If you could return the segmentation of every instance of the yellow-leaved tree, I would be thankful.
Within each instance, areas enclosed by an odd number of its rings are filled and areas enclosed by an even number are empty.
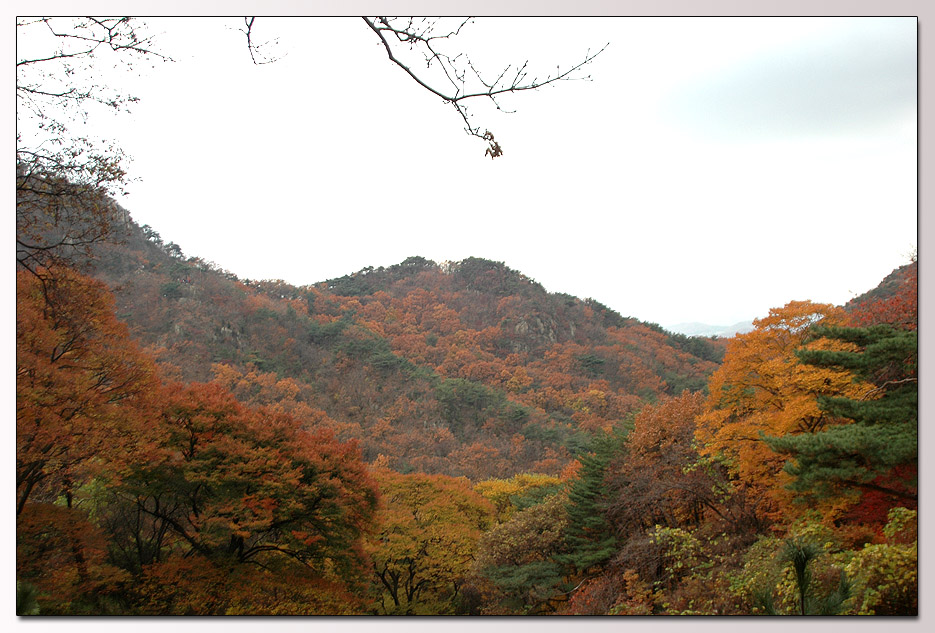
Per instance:
[[[517,510],[521,510],[541,502],[546,496],[556,493],[562,486],[562,481],[556,477],[543,474],[529,473],[520,473],[509,479],[493,479],[482,481],[474,486],[473,490],[493,503],[497,511],[497,522],[502,523],[508,520]]]
[[[372,472],[380,487],[382,502],[376,522],[380,529],[370,540],[369,546],[377,592],[380,596],[374,609],[377,614],[398,615],[445,615],[454,613],[461,586],[472,565],[480,537],[491,526],[495,510],[488,501],[472,490],[468,479],[419,473],[401,474],[382,468],[374,468]]]

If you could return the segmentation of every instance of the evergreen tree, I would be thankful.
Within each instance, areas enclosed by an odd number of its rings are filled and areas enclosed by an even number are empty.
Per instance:
[[[598,435],[591,441],[591,451],[578,457],[581,467],[578,478],[569,489],[567,512],[569,525],[564,538],[568,553],[554,557],[556,561],[572,570],[572,574],[583,573],[606,562],[617,549],[617,539],[605,515],[606,504],[609,494],[605,479],[608,467],[612,460],[618,458],[630,427],[619,427],[612,432]]]
[[[917,331],[896,330],[889,325],[876,325],[867,328],[815,327],[813,336],[837,339],[855,344],[861,350],[852,352],[801,350],[796,354],[801,361],[812,365],[843,368],[851,371],[857,380],[869,381],[876,387],[858,399],[818,396],[819,408],[831,416],[851,420],[850,424],[833,425],[815,433],[765,438],[772,450],[795,457],[785,468],[796,477],[792,489],[826,496],[835,495],[850,489],[875,490],[903,498],[916,499],[915,481],[881,483],[880,477],[891,474],[895,467],[906,467],[914,473],[918,455],[917,403],[918,399],[917,372]]]

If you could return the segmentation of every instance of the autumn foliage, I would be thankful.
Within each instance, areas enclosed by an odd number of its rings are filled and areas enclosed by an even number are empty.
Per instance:
[[[156,409],[152,398],[158,387],[154,365],[130,339],[126,326],[115,318],[113,298],[102,284],[63,267],[46,279],[21,270],[17,275],[17,392],[16,405],[17,477],[17,515],[30,499],[49,501],[70,493],[97,474],[118,479],[131,463],[150,451],[154,439],[146,422]]]
[[[786,552],[807,552],[813,598],[844,613],[902,614],[917,611],[917,275],[914,263],[847,308],[795,300],[756,321],[754,330],[726,341],[683,337],[620,315],[591,299],[549,293],[536,282],[498,262],[474,258],[440,265],[420,257],[309,286],[242,280],[130,223],[125,244],[93,244],[93,278],[63,265],[17,272],[16,498],[18,594],[33,601],[28,613],[193,615],[280,614],[743,614],[796,609],[796,576]]]
[[[473,491],[468,480],[436,475],[403,475],[379,468],[375,473],[380,485],[383,503],[376,522],[382,527],[373,537],[368,546],[371,554],[373,575],[378,582],[375,613],[405,615],[454,613],[459,593],[472,563],[480,536],[492,523],[494,508],[488,501]]]
[[[850,373],[840,369],[809,366],[798,361],[794,353],[805,345],[809,327],[818,324],[828,326],[845,324],[846,316],[842,309],[828,305],[805,302],[792,302],[780,309],[771,310],[769,316],[754,322],[756,327],[752,332],[736,336],[729,344],[723,364],[711,377],[705,411],[698,419],[697,439],[705,446],[703,453],[724,455],[730,471],[739,481],[749,498],[754,499],[761,517],[773,519],[790,510],[791,497],[786,488],[790,480],[784,470],[785,458],[770,449],[763,437],[816,432],[841,421],[825,413],[818,405],[818,396],[840,396],[859,397],[870,390],[867,386],[853,381]],[[810,349],[839,350],[850,349],[843,343],[821,339],[808,343]]]
[[[304,423],[280,407],[248,407],[220,385],[164,383],[151,360],[130,340],[126,327],[115,319],[111,297],[100,283],[65,269],[56,271],[53,283],[25,271],[18,274],[17,373],[17,460],[18,568],[21,578],[35,584],[48,613],[108,609],[115,604],[133,602],[145,613],[281,612],[282,602],[262,606],[246,596],[267,585],[274,595],[282,578],[291,577],[296,604],[305,601],[304,613],[317,601],[325,613],[335,604],[353,604],[337,597],[363,585],[366,563],[362,539],[369,530],[379,494],[354,442],[337,442],[331,430]],[[165,586],[138,603],[134,588],[155,578]],[[229,579],[245,578],[221,590],[210,574]],[[190,561],[204,561],[195,574]]]

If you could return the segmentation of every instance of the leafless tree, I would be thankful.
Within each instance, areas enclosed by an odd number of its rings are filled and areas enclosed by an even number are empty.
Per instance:
[[[125,155],[116,144],[82,135],[80,126],[94,105],[113,110],[126,110],[137,99],[94,81],[93,66],[102,61],[131,65],[143,59],[169,59],[153,49],[151,38],[144,37],[130,18],[89,18],[21,18],[17,20],[16,97],[17,101],[16,206],[17,229],[16,240],[17,263],[36,274],[83,251],[107,236],[124,213],[112,202],[111,196],[122,191],[126,182]]]
[[[485,154],[493,159],[503,155],[503,149],[490,130],[474,124],[468,108],[469,103],[487,99],[498,111],[506,112],[500,100],[504,95],[534,90],[562,81],[591,79],[579,72],[607,48],[606,44],[596,52],[587,51],[582,60],[564,69],[560,67],[543,77],[530,76],[528,60],[520,64],[509,64],[492,72],[480,71],[465,51],[449,52],[457,47],[456,37],[473,22],[473,18],[459,19],[449,27],[441,19],[419,18],[363,17],[364,21],[381,42],[389,59],[421,87],[453,107],[464,122],[466,132],[487,142]],[[255,64],[274,61],[262,53],[253,36],[254,18],[244,18],[248,49]]]

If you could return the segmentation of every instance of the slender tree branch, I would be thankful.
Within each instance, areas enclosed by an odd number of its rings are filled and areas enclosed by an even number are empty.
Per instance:
[[[465,130],[468,134],[485,140],[489,144],[484,154],[494,158],[503,155],[503,150],[491,131],[472,124],[466,101],[486,97],[498,111],[511,112],[503,108],[497,98],[503,95],[533,90],[562,81],[590,78],[576,76],[577,72],[590,63],[607,48],[607,44],[595,53],[587,52],[583,60],[564,70],[558,70],[542,79],[535,77],[529,80],[527,71],[528,61],[518,66],[508,65],[499,72],[493,81],[485,80],[480,70],[475,67],[468,55],[462,52],[452,57],[441,52],[436,43],[456,37],[466,25],[471,22],[471,18],[464,19],[457,28],[441,35],[434,35],[435,22],[426,21],[421,29],[410,18],[404,26],[395,26],[397,18],[379,17],[362,17],[366,24],[377,35],[390,61],[399,67],[422,88],[454,107],[465,123]],[[411,50],[420,50],[428,69],[435,67],[440,68],[450,89],[446,90],[438,86],[427,77],[415,71],[413,65],[403,60],[392,47],[391,41],[408,45]],[[468,80],[469,72],[473,80]]]
[[[881,391],[885,391],[887,387],[919,381],[916,377],[909,377],[904,379],[887,381],[878,387],[869,391],[863,395],[860,399],[862,401]]]
[[[272,63],[282,58],[280,57],[263,57],[260,49],[268,46],[270,42],[258,44],[253,40],[253,29],[256,17],[244,17],[245,28],[240,30],[245,34],[247,41],[247,46],[252,62],[256,65],[262,65]],[[275,44],[279,40],[274,40],[270,43]]]

